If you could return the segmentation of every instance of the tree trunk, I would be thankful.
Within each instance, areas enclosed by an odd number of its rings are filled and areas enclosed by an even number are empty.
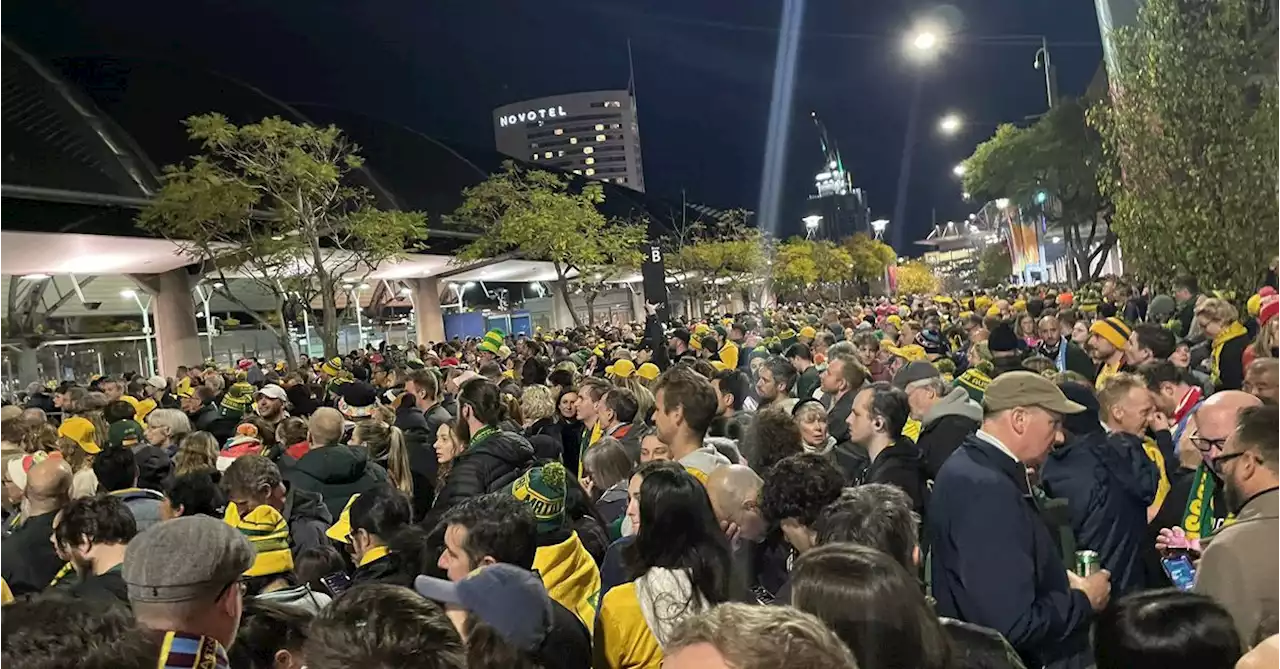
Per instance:
[[[280,324],[280,328],[278,338],[283,347],[287,370],[291,371],[297,369],[297,356],[295,350],[295,344],[290,337],[288,325],[285,320],[284,313],[284,295],[277,295],[277,304],[276,315]]]
[[[554,267],[557,273],[557,278],[554,283],[557,288],[563,302],[570,315],[572,321],[575,328],[580,326],[581,323],[576,311],[573,306],[569,291],[568,280],[559,262],[555,262]]]
[[[595,321],[594,304],[597,298],[597,293],[590,291],[584,291],[584,299],[587,309],[587,323],[590,327],[595,325]]]

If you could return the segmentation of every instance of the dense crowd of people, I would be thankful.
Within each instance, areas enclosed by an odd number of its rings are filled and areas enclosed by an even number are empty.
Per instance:
[[[520,335],[498,332],[415,347],[386,345],[295,366],[245,358],[232,369],[180,366],[172,377],[130,376],[33,386],[0,414],[4,523],[1,563],[4,666],[25,669],[63,667],[656,669],[801,667],[874,669],[1262,667],[1280,662],[1277,615],[1279,512],[1277,294],[1270,286],[1236,304],[1183,278],[1164,296],[1109,280],[1096,303],[1047,287],[807,305],[661,322],[653,304],[644,323]]]

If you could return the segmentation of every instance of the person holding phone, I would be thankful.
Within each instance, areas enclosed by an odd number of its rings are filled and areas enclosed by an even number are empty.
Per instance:
[[[1275,438],[1280,431],[1277,406],[1254,406],[1239,412],[1237,427],[1210,466],[1223,482],[1227,499],[1235,515],[1235,520],[1217,533],[1207,546],[1200,560],[1193,591],[1213,597],[1231,613],[1242,641],[1246,647],[1254,641],[1254,635],[1267,611],[1274,610],[1275,593],[1280,589],[1280,562],[1277,551],[1280,539],[1280,449]]]

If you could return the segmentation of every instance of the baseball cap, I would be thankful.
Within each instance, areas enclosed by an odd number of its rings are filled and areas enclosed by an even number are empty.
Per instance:
[[[510,644],[527,652],[536,651],[544,641],[551,623],[552,609],[551,599],[541,579],[531,571],[509,564],[500,563],[481,567],[456,583],[443,579],[420,575],[415,578],[414,589],[424,597],[440,603],[454,604],[474,614],[483,622],[491,626]]]
[[[144,432],[142,426],[132,419],[118,420],[109,426],[107,438],[107,445],[114,447],[123,447],[130,448],[144,442]]]
[[[123,564],[122,575],[131,602],[176,603],[211,597],[240,578],[254,563],[254,550],[248,540],[236,529],[219,519],[201,515],[194,515],[177,518],[157,524],[136,536],[127,546]]]
[[[669,338],[673,338],[681,340],[687,345],[691,342],[691,335],[688,329],[682,328],[677,328],[668,335]]]
[[[261,395],[273,399],[281,401],[287,401],[287,392],[277,384],[267,384],[257,391],[256,395]]]
[[[941,373],[932,363],[923,361],[912,361],[899,370],[892,380],[892,385],[900,389],[905,389],[907,385],[922,380],[941,377]]]
[[[164,377],[157,375],[149,377],[146,381],[146,385],[152,388],[160,390],[167,388],[168,383]]]
[[[984,408],[991,412],[1011,409],[1017,407],[1037,407],[1060,414],[1075,414],[1087,410],[1084,406],[1068,399],[1054,382],[1047,378],[1030,371],[1010,371],[995,377],[987,387],[983,400]]]
[[[621,379],[630,378],[636,371],[636,366],[631,360],[623,359],[619,359],[612,365],[607,366],[605,370],[606,374],[614,376]]]

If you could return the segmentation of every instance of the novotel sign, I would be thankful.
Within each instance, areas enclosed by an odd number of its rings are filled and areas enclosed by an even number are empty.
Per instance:
[[[555,106],[541,109],[531,109],[527,111],[514,114],[503,115],[499,118],[500,128],[527,122],[550,118],[555,118],[567,116],[563,106]]]

